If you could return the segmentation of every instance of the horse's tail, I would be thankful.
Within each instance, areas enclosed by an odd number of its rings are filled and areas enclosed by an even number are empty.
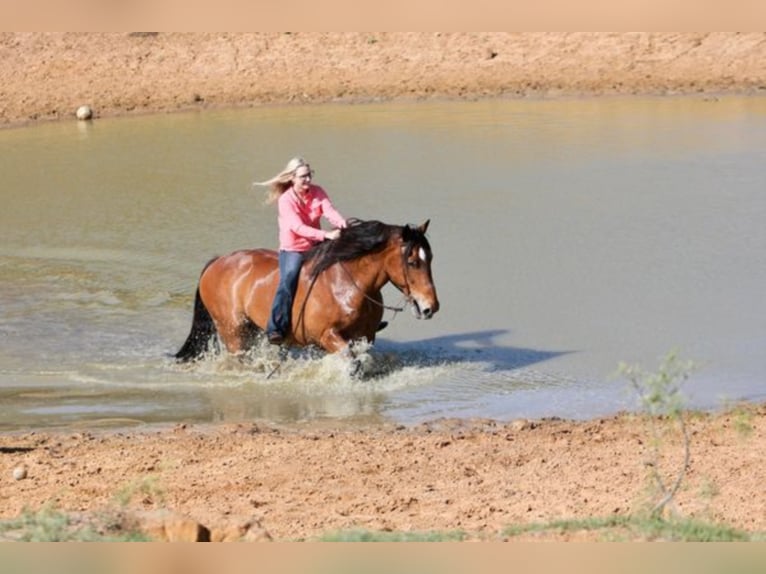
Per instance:
[[[208,346],[211,339],[216,333],[216,329],[212,318],[201,297],[198,285],[196,292],[195,298],[193,319],[190,332],[184,344],[178,352],[174,355],[178,362],[190,362],[198,359],[208,350]],[[213,259],[206,265],[204,270],[212,263]]]

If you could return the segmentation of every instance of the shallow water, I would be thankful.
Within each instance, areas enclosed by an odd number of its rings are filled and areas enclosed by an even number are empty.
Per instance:
[[[625,382],[614,376],[619,361],[638,363],[653,371],[660,357],[673,348],[700,366],[685,388],[691,405],[710,409],[727,400],[764,399],[766,247],[766,98],[626,99],[473,102],[285,107],[59,123],[0,132],[3,209],[0,213],[0,429],[70,425],[119,425],[144,423],[269,420],[284,423],[322,419],[367,422],[386,420],[408,424],[439,417],[590,417],[636,407]],[[209,257],[243,247],[276,246],[275,212],[249,182],[269,177],[296,153],[307,156],[342,214],[400,224],[431,219],[429,234],[435,255],[434,275],[443,308],[432,321],[417,321],[407,312],[395,316],[367,357],[376,377],[364,382],[350,380],[343,360],[311,353],[296,353],[269,378],[278,361],[272,349],[259,349],[245,363],[222,355],[191,367],[176,365],[169,357],[184,341],[190,325],[192,297],[199,272]],[[398,292],[386,289],[386,303],[399,303]]]

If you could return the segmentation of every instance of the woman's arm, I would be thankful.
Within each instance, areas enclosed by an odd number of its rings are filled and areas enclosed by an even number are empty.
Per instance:
[[[325,239],[326,233],[322,230],[308,225],[303,222],[297,210],[297,206],[288,197],[281,198],[278,206],[279,214],[280,226],[290,230],[296,235],[314,241],[321,241]]]
[[[317,199],[319,199],[323,215],[333,226],[340,228],[344,228],[347,226],[346,222],[346,218],[341,215],[335,207],[327,194],[322,187],[316,186]]]

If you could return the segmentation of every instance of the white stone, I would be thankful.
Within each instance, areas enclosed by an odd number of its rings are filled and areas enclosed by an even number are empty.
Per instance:
[[[13,476],[14,480],[22,480],[26,478],[27,476],[27,470],[24,466],[20,466],[13,469]]]
[[[78,120],[90,120],[93,116],[93,112],[90,106],[86,105],[81,105],[76,111],[76,116]]]

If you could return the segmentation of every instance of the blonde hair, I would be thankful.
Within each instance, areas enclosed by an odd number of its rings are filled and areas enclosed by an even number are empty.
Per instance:
[[[298,168],[305,166],[310,169],[310,165],[301,157],[295,157],[290,159],[286,166],[280,173],[268,180],[263,182],[254,182],[253,185],[268,187],[265,203],[274,203],[285,191],[291,187],[293,178]]]

